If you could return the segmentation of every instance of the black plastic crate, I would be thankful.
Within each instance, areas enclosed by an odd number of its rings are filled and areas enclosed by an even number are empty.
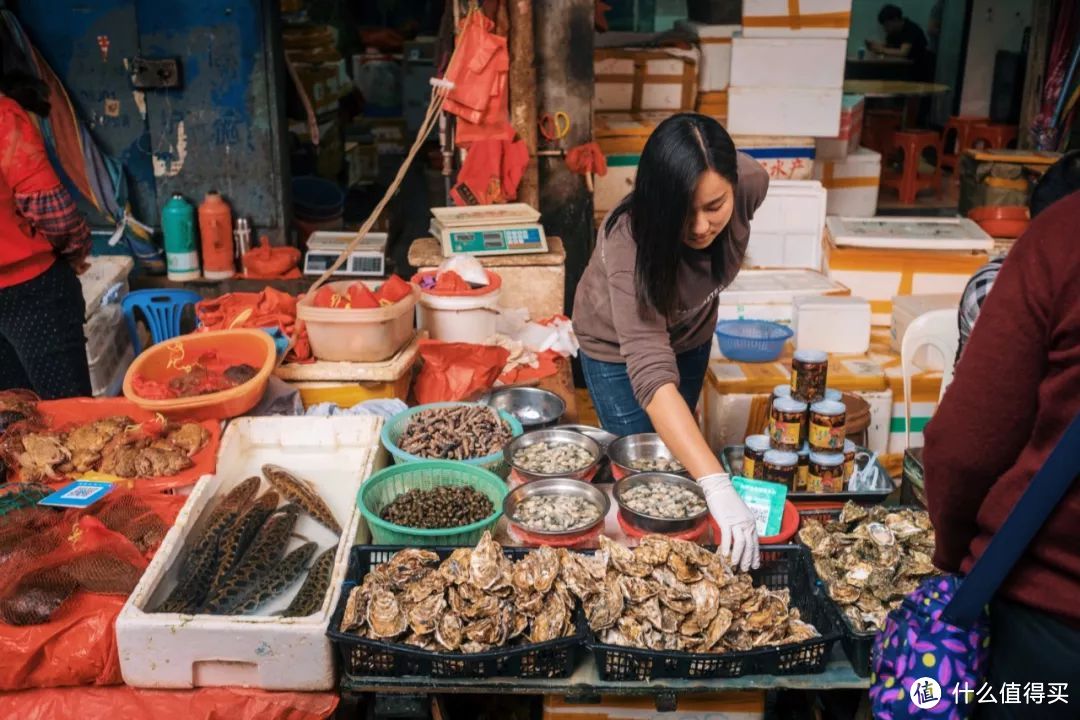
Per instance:
[[[829,602],[815,583],[809,553],[802,546],[786,545],[762,549],[761,568],[751,572],[756,585],[763,584],[772,589],[789,588],[791,597],[791,604],[800,611],[801,619],[815,626],[821,636],[804,642],[781,646],[760,648],[744,652],[712,653],[691,653],[675,651],[659,651],[602,644],[590,631],[588,645],[594,654],[600,678],[607,681],[646,681],[662,678],[731,678],[754,674],[790,675],[819,673],[824,671],[834,644],[841,636],[835,613],[830,611]]]
[[[349,563],[338,605],[331,619],[327,634],[336,648],[346,673],[355,676],[417,676],[451,678],[481,678],[490,677],[551,678],[568,677],[574,670],[585,639],[587,625],[581,608],[574,609],[575,634],[571,636],[537,644],[525,644],[472,654],[427,651],[408,645],[358,637],[341,631],[341,624],[350,592],[374,566],[387,561],[404,546],[358,546],[351,548]],[[516,561],[532,550],[524,548],[503,548],[504,555]],[[443,560],[458,548],[432,547],[423,549],[435,551]]]

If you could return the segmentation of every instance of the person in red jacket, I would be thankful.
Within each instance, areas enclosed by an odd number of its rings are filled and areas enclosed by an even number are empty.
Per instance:
[[[1080,192],[1071,193],[1040,212],[1006,257],[958,364],[954,378],[925,433],[925,491],[937,541],[934,563],[946,572],[968,573],[1080,409],[1080,249],[1077,225],[1080,218]],[[991,664],[988,682],[1000,694],[1004,683],[1034,684],[1048,693],[1050,684],[1068,683],[1073,696],[1067,704],[1043,705],[1037,712],[1024,706],[980,705],[980,718],[1076,718],[1076,694],[1080,689],[1080,483],[1074,483],[1005,581],[991,607]]]
[[[90,241],[89,228],[51,166],[41,136],[26,109],[44,117],[50,110],[44,85],[32,75],[0,68],[0,390],[28,388],[44,399],[91,395],[91,386],[83,330],[85,307],[78,273],[85,270]]]

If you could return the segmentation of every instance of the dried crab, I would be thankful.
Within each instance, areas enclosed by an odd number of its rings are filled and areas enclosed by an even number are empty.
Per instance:
[[[922,578],[936,573],[931,558],[934,548],[934,533],[927,513],[913,509],[866,508],[848,501],[837,520],[826,523],[808,523],[799,530],[798,539],[811,550],[817,575],[826,584],[831,598],[841,606],[845,616],[856,631],[875,632],[882,630],[889,611],[899,606],[903,598],[915,589]]]

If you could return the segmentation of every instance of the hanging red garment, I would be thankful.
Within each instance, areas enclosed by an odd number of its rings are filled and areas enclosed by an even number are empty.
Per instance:
[[[492,33],[494,23],[481,12],[471,12],[463,19],[457,41],[457,48],[444,77],[455,84],[443,105],[443,109],[459,117],[456,134],[456,145],[467,147],[479,140],[512,140],[514,132],[509,122],[508,107],[508,89],[509,55],[506,38]]]
[[[510,142],[486,139],[474,143],[468,152],[458,176],[458,182],[451,190],[451,197],[457,206],[505,203],[516,199],[519,185],[528,164],[528,151],[523,141]]]

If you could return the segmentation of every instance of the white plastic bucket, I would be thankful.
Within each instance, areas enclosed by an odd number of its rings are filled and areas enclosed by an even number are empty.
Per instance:
[[[483,344],[496,334],[497,319],[499,314],[498,301],[501,294],[501,280],[488,270],[489,279],[494,280],[488,292],[457,295],[439,294],[422,291],[418,305],[418,327],[428,332],[431,339],[446,342],[455,342],[475,344]]]

